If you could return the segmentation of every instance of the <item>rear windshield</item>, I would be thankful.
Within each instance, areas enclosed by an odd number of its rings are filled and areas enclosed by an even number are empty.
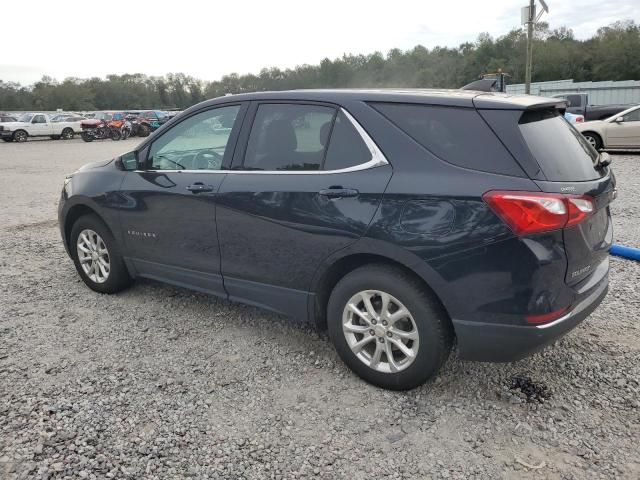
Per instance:
[[[551,181],[585,181],[597,179],[601,176],[595,167],[598,157],[598,153],[584,138],[578,131],[574,128],[555,110],[525,111],[519,121],[519,129],[531,153],[537,161],[547,179]]]

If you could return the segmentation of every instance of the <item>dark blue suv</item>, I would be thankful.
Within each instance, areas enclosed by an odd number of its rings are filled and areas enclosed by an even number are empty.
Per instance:
[[[273,310],[327,329],[340,356],[361,378],[385,388],[410,389],[435,376],[456,341],[462,359],[508,361],[525,357],[573,328],[593,311],[606,295],[612,232],[609,204],[615,196],[615,180],[606,154],[597,153],[561,115],[564,104],[547,98],[464,91],[314,90],[234,95],[200,103],[169,121],[135,150],[115,159],[89,164],[66,178],[59,207],[59,222],[65,246],[85,284],[97,292],[112,293],[125,289],[137,277],[149,278]]]

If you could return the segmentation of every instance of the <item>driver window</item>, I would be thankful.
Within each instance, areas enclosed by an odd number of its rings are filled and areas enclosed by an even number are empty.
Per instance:
[[[221,170],[222,162],[231,131],[240,109],[239,105],[212,109],[195,115],[181,122],[170,129],[154,142],[151,146],[147,163],[152,170]]]
[[[639,108],[635,110],[631,112],[630,112],[623,116],[624,122],[631,122],[640,121],[640,108]]]
[[[46,121],[44,115],[37,115],[33,118],[32,123],[46,123]]]

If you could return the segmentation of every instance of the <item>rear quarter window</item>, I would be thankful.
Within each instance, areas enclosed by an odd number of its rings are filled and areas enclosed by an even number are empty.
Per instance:
[[[440,159],[455,165],[470,169],[513,176],[524,177],[524,172],[474,108],[466,108],[394,103],[375,103],[370,105],[414,140]]]

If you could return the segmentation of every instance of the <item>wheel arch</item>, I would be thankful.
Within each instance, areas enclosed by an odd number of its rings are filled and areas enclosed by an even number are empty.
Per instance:
[[[604,146],[604,139],[603,135],[599,132],[595,130],[586,130],[579,132],[584,136],[588,135],[588,134],[597,136],[600,140],[600,141]]]
[[[437,274],[431,270],[425,262],[419,259],[420,263],[408,262],[400,256],[368,251],[345,253],[319,269],[314,278],[312,285],[309,306],[309,317],[311,321],[320,330],[326,330],[326,313],[329,297],[333,289],[340,279],[352,271],[362,266],[374,264],[381,264],[400,269],[421,283],[438,303],[451,323],[451,314],[447,306],[452,301],[440,286],[441,280],[437,279]],[[414,268],[421,264],[422,268]]]
[[[70,237],[73,226],[79,218],[85,215],[96,215],[114,237],[115,239],[114,231],[96,209],[84,203],[77,203],[69,208],[66,214],[64,222],[64,240],[70,251],[71,247],[70,242]]]

